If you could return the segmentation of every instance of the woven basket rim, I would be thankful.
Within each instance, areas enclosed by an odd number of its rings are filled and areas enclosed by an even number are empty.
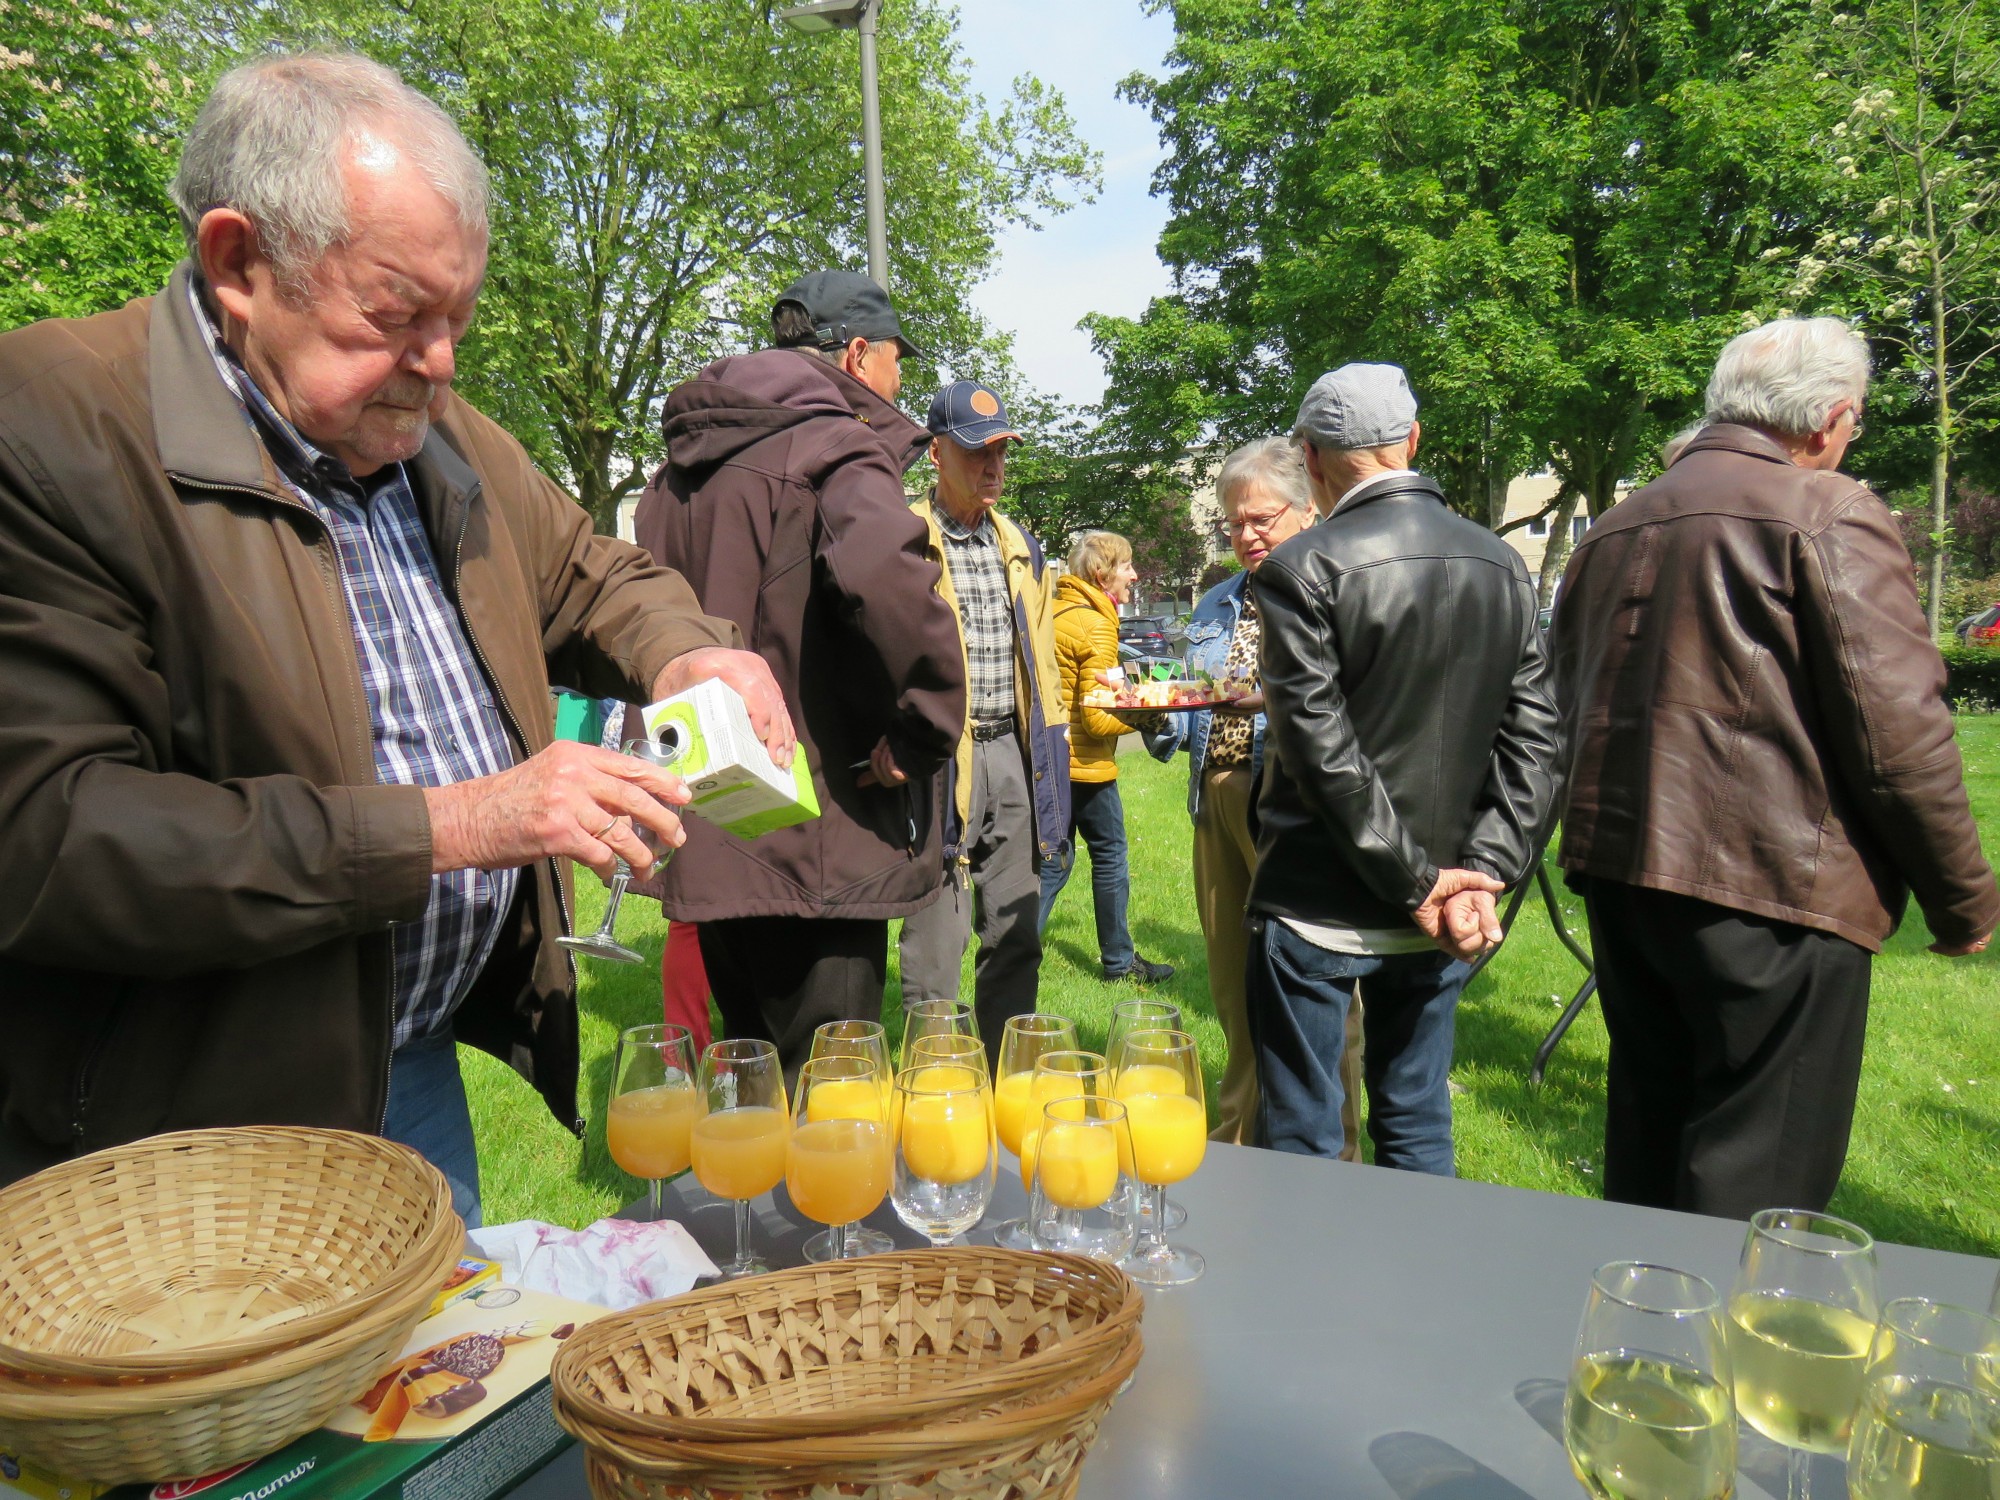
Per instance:
[[[638,1435],[715,1445],[830,1436],[905,1425],[918,1415],[933,1420],[1066,1379],[1136,1329],[1144,1312],[1143,1294],[1124,1271],[1086,1257],[974,1247],[889,1252],[840,1264],[803,1267],[756,1279],[762,1286],[731,1283],[617,1313],[588,1325],[561,1351],[551,1373],[554,1390],[596,1427]],[[954,1374],[927,1395],[842,1403],[837,1409],[752,1416],[669,1415],[621,1410],[597,1398],[582,1367],[669,1333],[683,1339],[717,1331],[723,1311],[758,1304],[768,1316],[779,1306],[802,1308],[857,1294],[865,1278],[894,1295],[899,1279],[928,1271],[928,1284],[941,1296],[947,1279],[965,1288],[984,1279],[1009,1290],[1030,1276],[1086,1284],[1118,1298],[1088,1327],[1033,1354]]]
[[[446,1240],[462,1250],[463,1224],[454,1229],[449,1186],[437,1168],[405,1145],[360,1132],[301,1126],[243,1126],[164,1133],[62,1162],[0,1189],[0,1235],[4,1235],[11,1214],[29,1210],[44,1214],[51,1195],[99,1178],[102,1173],[172,1154],[225,1160],[251,1149],[266,1153],[277,1147],[345,1159],[385,1183],[398,1170],[413,1193],[429,1199],[426,1222],[367,1289],[336,1298],[324,1307],[234,1337],[180,1345],[171,1349],[83,1355],[16,1343],[0,1332],[0,1377],[12,1372],[105,1384],[136,1377],[166,1380],[225,1369],[249,1358],[280,1351],[326,1336],[404,1292],[412,1283],[428,1275]]]

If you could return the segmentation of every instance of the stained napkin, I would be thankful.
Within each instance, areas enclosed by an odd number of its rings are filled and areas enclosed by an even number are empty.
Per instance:
[[[699,1278],[719,1276],[718,1269],[683,1226],[676,1221],[638,1222],[612,1218],[601,1220],[579,1231],[533,1219],[469,1230],[468,1238],[477,1254],[498,1264],[502,1281],[617,1310],[689,1291]]]

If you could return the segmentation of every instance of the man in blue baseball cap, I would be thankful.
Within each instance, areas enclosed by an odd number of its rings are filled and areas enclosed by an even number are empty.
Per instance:
[[[899,948],[904,1001],[957,998],[962,955],[969,934],[978,932],[974,1006],[980,1033],[996,1050],[1008,1018],[1035,1010],[1040,956],[1038,867],[1068,831],[1068,727],[1055,660],[1053,616],[1054,577],[1037,542],[999,510],[1009,443],[1021,441],[998,394],[978,381],[960,380],[937,393],[927,420],[937,483],[913,508],[927,526],[930,556],[942,567],[940,592],[958,614],[967,683],[967,718],[954,756],[944,767],[943,808],[946,889],[940,899],[906,919]]]

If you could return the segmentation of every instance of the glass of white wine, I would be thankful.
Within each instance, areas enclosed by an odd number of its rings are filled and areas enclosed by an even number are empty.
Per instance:
[[[1744,1420],[1766,1437],[1788,1448],[1790,1500],[1807,1500],[1813,1455],[1845,1455],[1879,1311],[1874,1240],[1863,1228],[1829,1215],[1802,1209],[1768,1209],[1753,1215],[1728,1305],[1728,1327],[1737,1406]]]
[[[1989,1500],[2000,1493],[2000,1321],[1987,1315],[1914,1297],[1893,1300],[1884,1307],[1868,1359],[1848,1455],[1849,1490],[1855,1500]]]
[[[1579,1333],[1565,1401],[1565,1444],[1578,1480],[1594,1500],[1725,1500],[1734,1493],[1737,1449],[1736,1409],[1731,1393],[1730,1356],[1720,1300],[1712,1284],[1697,1275],[1661,1266],[1625,1261],[1602,1265],[1594,1274]]]

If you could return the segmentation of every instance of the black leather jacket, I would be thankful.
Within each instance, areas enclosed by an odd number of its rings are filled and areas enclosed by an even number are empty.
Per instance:
[[[1494,533],[1448,510],[1435,483],[1415,475],[1379,482],[1274,551],[1253,575],[1251,587],[1262,618],[1262,677],[1268,723],[1257,832],[1258,861],[1248,903],[1254,911],[1361,929],[1399,928],[1430,892],[1443,865],[1477,869],[1512,885],[1527,873],[1545,834],[1556,787],[1560,743],[1533,587],[1520,557]]]

